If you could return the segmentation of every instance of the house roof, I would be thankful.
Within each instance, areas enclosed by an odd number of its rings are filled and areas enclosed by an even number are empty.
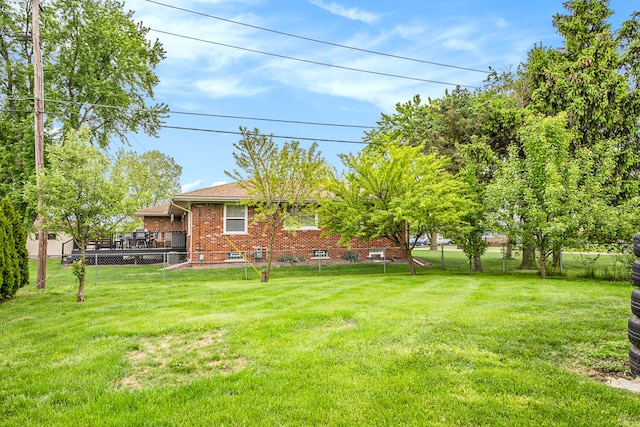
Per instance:
[[[191,202],[236,202],[240,200],[248,198],[246,190],[237,182],[219,185],[193,191],[179,194],[173,197],[170,203],[160,205],[146,208],[136,211],[133,215],[136,217],[165,217],[173,214],[182,215]]]
[[[169,202],[165,204],[157,205],[158,206],[148,207],[137,211],[132,214],[136,217],[141,217],[164,216],[169,216],[169,211],[171,206]]]
[[[171,214],[181,215],[188,210],[191,203],[222,202],[237,202],[248,199],[252,196],[247,195],[247,190],[241,184],[241,182],[232,182],[232,183],[217,185],[189,192],[182,193],[174,196],[170,203],[142,209],[133,214],[137,217],[168,216]]]
[[[173,197],[173,202],[182,202],[191,201],[195,202],[199,201],[218,202],[228,202],[237,201],[248,198],[246,189],[241,186],[239,182],[234,182],[227,184],[217,185],[210,187],[180,194]]]

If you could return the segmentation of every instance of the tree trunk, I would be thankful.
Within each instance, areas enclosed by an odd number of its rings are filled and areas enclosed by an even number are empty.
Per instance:
[[[267,263],[266,268],[263,269],[261,275],[261,282],[265,283],[268,282],[271,267],[273,256],[273,252],[271,246],[267,251]]]
[[[428,233],[429,237],[430,249],[432,251],[436,251],[438,250],[437,243],[437,230],[433,230]]]
[[[266,269],[263,270],[261,276],[261,282],[266,283],[268,282],[273,259],[273,249],[275,241],[276,236],[275,235],[275,226],[272,221],[269,226],[270,227],[269,232],[269,241],[267,251],[267,264]]]
[[[512,260],[513,258],[513,243],[509,242],[508,242],[506,246],[504,258],[507,260]]]
[[[519,267],[520,270],[532,270],[536,269],[535,258],[535,249],[528,245],[523,245],[523,253],[521,265]]]
[[[540,256],[540,273],[541,279],[546,279],[547,275],[546,262],[547,258],[545,253],[541,251]]]
[[[474,271],[477,272],[483,272],[482,264],[480,255],[476,254],[475,253],[473,257],[474,263]]]
[[[86,245],[84,242],[81,247],[81,257],[79,261],[79,265],[73,267],[74,269],[74,273],[78,279],[79,285],[77,296],[77,302],[85,302],[85,288],[86,266]]]
[[[416,263],[415,263],[412,255],[410,250],[405,252],[410,268],[410,272],[411,276],[416,276]]]
[[[553,251],[552,260],[552,265],[554,269],[558,269],[560,268],[561,260],[561,247],[554,247]]]
[[[82,275],[79,279],[79,288],[77,296],[77,302],[84,302],[85,300],[84,290],[85,288],[85,275]]]

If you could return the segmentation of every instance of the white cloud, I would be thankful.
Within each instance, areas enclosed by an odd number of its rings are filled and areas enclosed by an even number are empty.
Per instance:
[[[503,29],[509,27],[510,25],[507,20],[506,20],[503,18],[497,18],[497,17],[491,19],[495,26],[501,29]]]
[[[195,87],[201,92],[212,98],[237,97],[250,97],[267,91],[269,89],[257,87],[252,87],[241,79],[230,77],[227,78],[199,80],[194,83]]]
[[[368,24],[372,24],[379,20],[379,16],[378,15],[356,8],[347,8],[337,3],[326,3],[322,0],[309,0],[312,4],[325,10],[335,15],[349,19],[364,22]]]
[[[204,181],[200,179],[190,183],[184,184],[181,187],[182,192],[187,192],[195,190],[202,188]]]

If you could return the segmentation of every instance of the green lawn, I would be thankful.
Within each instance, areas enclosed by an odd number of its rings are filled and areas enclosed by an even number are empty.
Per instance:
[[[421,268],[417,277],[408,276],[406,266],[391,265],[383,275],[379,265],[325,267],[320,277],[313,267],[278,268],[267,285],[239,270],[193,270],[172,272],[165,283],[155,267],[104,268],[97,286],[89,279],[85,303],[75,303],[76,286],[69,270],[52,263],[46,292],[22,289],[16,299],[0,305],[0,426],[314,426],[456,426],[628,426],[640,424],[640,396],[606,386],[601,379],[608,373],[624,375],[628,348],[626,325],[632,287],[624,283],[562,278],[543,281],[532,275],[470,275]]]

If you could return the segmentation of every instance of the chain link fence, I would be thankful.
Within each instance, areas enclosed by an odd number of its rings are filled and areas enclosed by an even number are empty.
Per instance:
[[[633,254],[633,244],[617,243],[610,245],[583,245],[573,248],[567,248],[556,254],[547,261],[547,276],[561,276],[585,278],[596,278],[615,281],[630,281],[632,264],[636,258]],[[440,245],[435,252],[426,247],[417,248],[414,252],[414,256],[425,261],[430,267],[459,272],[471,272],[475,269],[473,263],[467,258],[462,249],[451,246]],[[507,250],[507,245],[489,247],[481,258],[482,271],[488,273],[501,273],[508,274],[526,271],[522,267],[522,249]],[[529,271],[537,271],[539,258],[537,253],[534,257],[534,267]]]
[[[137,252],[93,251],[87,254],[87,282],[99,283],[101,275],[107,278],[118,277],[118,270],[137,279],[148,277],[152,280],[167,280],[181,277],[180,270],[203,270],[234,268],[235,273],[228,273],[242,279],[255,279],[267,265],[267,251],[263,248],[256,248],[252,251],[194,252],[141,250]],[[396,272],[408,272],[407,262],[399,248],[380,248],[345,249],[292,250],[273,251],[272,268],[297,266],[310,267],[313,274],[339,274],[333,266],[342,265],[359,265],[366,266],[359,270],[362,274]],[[635,259],[631,244],[613,247],[582,247],[565,250],[553,259],[548,261],[548,276],[560,276],[625,281],[630,280],[632,263]],[[467,274],[473,271],[473,265],[461,249],[454,246],[441,245],[434,251],[426,247],[419,247],[413,251],[417,269],[435,269]],[[495,274],[536,273],[536,269],[527,271],[521,270],[522,250],[507,251],[507,246],[489,248],[481,258],[483,272]],[[79,255],[63,257],[62,265],[70,265]]]
[[[119,252],[114,250],[90,251],[86,256],[86,280],[97,284],[102,276],[110,279],[117,276],[116,270],[120,270],[124,275],[131,274],[132,269],[141,276],[153,277],[164,281],[181,276],[180,270],[233,268],[241,274],[236,275],[245,279],[260,277],[262,270],[267,266],[267,251],[263,248],[255,248],[251,251],[194,252],[146,250]],[[285,250],[273,251],[272,268],[299,266],[312,267],[319,275],[327,273],[334,265],[369,265],[370,268],[359,270],[366,273],[387,273],[389,266],[406,265],[407,262],[399,248],[362,248],[344,249],[293,250]],[[80,257],[79,253],[65,256],[61,261],[63,265],[70,265]]]

